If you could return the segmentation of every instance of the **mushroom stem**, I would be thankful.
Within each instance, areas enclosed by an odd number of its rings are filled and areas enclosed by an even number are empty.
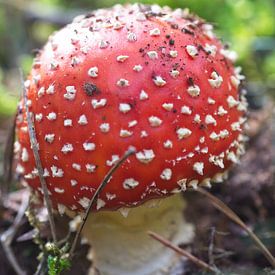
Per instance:
[[[185,222],[182,216],[182,211],[184,207],[184,201],[180,195],[176,195],[162,200],[160,206],[158,201],[149,201],[145,205],[131,209],[127,217],[123,217],[119,211],[112,212],[104,211],[90,215],[86,225],[83,231],[83,235],[88,239],[92,246],[90,254],[94,264],[92,269],[89,274],[95,274],[96,268],[104,275],[123,275],[130,274],[134,275],[171,274],[172,267],[175,268],[179,259],[177,255],[168,248],[165,248],[158,242],[149,237],[147,233],[150,230],[162,235],[174,244],[187,243],[191,241],[193,237],[193,226]]]

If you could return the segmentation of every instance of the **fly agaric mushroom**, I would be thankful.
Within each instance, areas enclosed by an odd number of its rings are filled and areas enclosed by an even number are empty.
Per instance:
[[[62,213],[67,208],[78,213],[86,209],[92,196],[107,172],[131,145],[136,149],[136,154],[128,159],[113,176],[109,183],[100,194],[84,233],[92,240],[95,265],[105,274],[155,274],[172,263],[172,254],[146,236],[147,229],[156,231],[174,242],[187,241],[192,237],[192,230],[181,218],[183,202],[179,195],[164,199],[161,205],[153,209],[139,205],[149,200],[163,198],[199,186],[210,186],[211,181],[221,182],[229,166],[237,162],[243,151],[244,137],[242,133],[245,118],[246,102],[238,87],[243,77],[238,69],[234,69],[233,64],[236,56],[216,38],[212,31],[212,26],[185,10],[172,10],[167,7],[137,5],[117,6],[110,9],[98,10],[76,18],[72,23],[53,35],[35,59],[31,73],[25,84],[29,107],[34,123],[44,175],[53,205]],[[19,106],[17,121],[18,140],[20,155],[17,170],[30,187],[42,193],[28,134],[25,108],[22,100]],[[121,217],[126,215],[134,207],[128,218]],[[147,203],[157,204],[152,200]]]

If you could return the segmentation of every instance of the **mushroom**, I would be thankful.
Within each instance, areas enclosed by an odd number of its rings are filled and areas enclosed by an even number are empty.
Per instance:
[[[174,265],[173,254],[145,235],[148,229],[156,231],[175,243],[191,241],[193,234],[192,226],[186,223],[181,216],[184,202],[179,193],[189,188],[196,189],[198,185],[210,187],[211,181],[218,182],[223,180],[230,165],[237,162],[244,149],[242,132],[245,121],[246,102],[238,87],[243,76],[234,68],[230,53],[213,34],[211,25],[186,10],[172,10],[167,7],[136,5],[116,6],[112,8],[98,10],[75,18],[73,22],[53,35],[35,59],[32,70],[25,84],[29,107],[34,122],[44,174],[54,207],[62,213],[67,209],[76,212],[84,211],[104,176],[131,145],[137,152],[127,160],[113,176],[108,184],[100,194],[83,234],[92,242],[95,266],[104,274],[155,274]],[[20,156],[16,171],[22,175],[23,181],[34,190],[42,193],[28,134],[25,109],[22,101],[18,109],[17,128]]]

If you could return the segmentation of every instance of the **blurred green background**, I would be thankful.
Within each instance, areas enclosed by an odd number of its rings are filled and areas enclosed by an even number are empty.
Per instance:
[[[143,3],[156,3],[160,5],[168,5],[174,8],[188,8],[215,25],[217,34],[224,42],[228,42],[239,55],[238,65],[242,66],[248,80],[247,83],[249,94],[256,97],[255,105],[260,104],[263,93],[275,94],[275,0],[159,0],[144,0]],[[62,0],[39,0],[35,1],[23,0],[0,0],[0,119],[14,113],[17,99],[20,94],[20,81],[18,67],[22,68],[25,75],[29,71],[35,51],[43,45],[51,33],[71,21],[74,16],[96,8],[108,7],[114,4],[137,1],[111,0],[80,0],[76,1]]]

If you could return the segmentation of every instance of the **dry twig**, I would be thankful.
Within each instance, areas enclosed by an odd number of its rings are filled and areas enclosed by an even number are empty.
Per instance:
[[[14,222],[9,229],[2,234],[0,240],[2,244],[3,249],[5,252],[8,259],[16,274],[21,275],[25,275],[27,274],[20,266],[11,248],[11,244],[21,224],[26,210],[29,204],[29,194],[24,194],[22,201],[21,206],[15,218]]]
[[[234,212],[226,205],[220,200],[216,197],[202,188],[198,188],[196,191],[206,196],[216,208],[222,212],[247,232],[247,233],[256,244],[259,249],[263,254],[269,262],[274,269],[275,267],[275,259],[271,253],[267,248],[261,241],[245,223],[239,218],[235,212]]]
[[[82,217],[82,222],[80,226],[77,231],[76,235],[74,239],[69,253],[71,259],[73,256],[73,254],[80,236],[80,235],[87,220],[91,209],[95,202],[98,196],[103,189],[108,183],[112,176],[119,167],[126,161],[129,156],[135,153],[135,148],[131,147],[130,147],[126,153],[124,155],[109,171],[105,176],[103,180],[94,194],[89,203],[89,205],[86,210],[83,219]]]
[[[57,241],[56,231],[55,228],[55,224],[52,205],[47,186],[45,179],[43,176],[44,172],[38,150],[38,143],[36,137],[35,129],[30,112],[29,113],[29,108],[27,100],[27,95],[23,80],[23,75],[21,71],[21,79],[22,83],[23,95],[24,106],[26,110],[27,121],[30,140],[31,145],[34,156],[35,162],[38,172],[39,178],[43,192],[45,204],[48,212],[49,221],[51,230],[52,237],[55,244]]]
[[[206,270],[215,274],[223,274],[215,267],[213,267],[204,262],[185,250],[180,248],[179,247],[174,245],[169,241],[156,233],[151,231],[148,232],[149,236],[163,244],[165,246],[171,249],[177,253],[187,258],[195,264],[204,270]]]
[[[15,114],[13,121],[12,127],[10,127],[8,135],[5,146],[3,164],[3,183],[1,183],[1,193],[0,200],[3,202],[5,199],[10,186],[10,184],[12,180],[12,167],[14,155],[13,152],[15,137],[15,135],[16,115]]]

